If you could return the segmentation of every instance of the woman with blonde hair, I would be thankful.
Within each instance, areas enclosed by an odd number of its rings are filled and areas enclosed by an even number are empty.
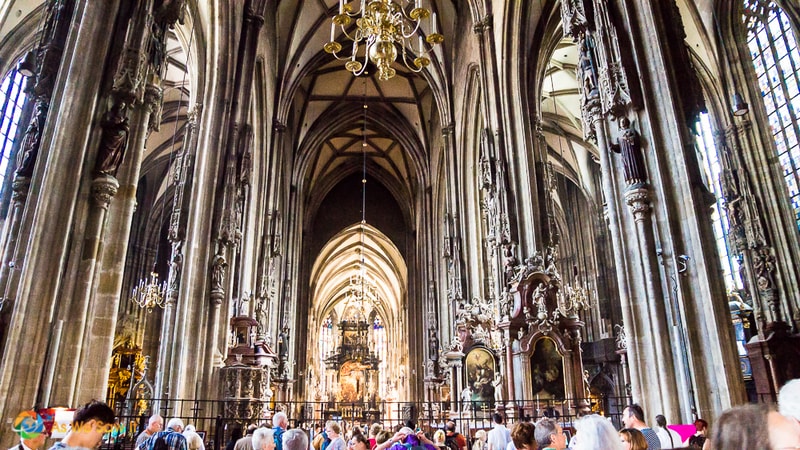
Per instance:
[[[475,442],[473,443],[472,450],[485,450],[487,445],[487,438],[488,440],[487,434],[485,430],[481,429],[475,433]]]

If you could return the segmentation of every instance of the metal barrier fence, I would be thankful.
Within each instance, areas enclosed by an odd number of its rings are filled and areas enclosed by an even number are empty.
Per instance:
[[[622,411],[631,399],[626,397],[604,397],[561,401],[552,400],[503,402],[499,407],[492,402],[380,402],[371,404],[359,402],[338,403],[334,402],[271,402],[161,399],[131,404],[121,403],[116,406],[121,431],[113,436],[108,436],[102,447],[123,450],[132,449],[136,436],[146,427],[149,416],[157,412],[167,421],[172,418],[179,418],[187,425],[192,424],[204,438],[208,450],[223,448],[235,427],[243,428],[252,423],[271,426],[271,418],[278,410],[286,413],[292,428],[299,427],[313,432],[327,420],[343,422],[347,432],[353,426],[368,426],[376,422],[384,424],[384,428],[392,428],[410,421],[431,435],[437,429],[442,429],[448,420],[454,421],[459,431],[471,440],[478,429],[491,429],[492,414],[499,410],[513,423],[519,421],[535,421],[542,417],[556,418],[565,430],[570,430],[579,413],[579,406],[590,407],[592,411],[610,417],[615,426],[619,428]]]

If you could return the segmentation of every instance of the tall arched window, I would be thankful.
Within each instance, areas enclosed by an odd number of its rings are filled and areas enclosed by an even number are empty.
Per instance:
[[[696,141],[696,148],[702,169],[706,186],[716,197],[716,201],[713,205],[711,217],[717,250],[720,257],[726,288],[730,291],[741,289],[742,285],[739,270],[739,262],[736,256],[731,253],[728,237],[729,229],[729,223],[726,211],[724,207],[724,201],[720,184],[720,176],[722,169],[718,152],[716,146],[709,113],[700,113],[698,119]]]
[[[747,42],[768,116],[769,125],[778,150],[778,156],[781,163],[798,226],[800,226],[800,160],[800,144],[797,139],[800,134],[800,51],[788,17],[781,8],[772,1],[764,0],[744,0],[744,8],[743,21],[747,31]]]
[[[7,74],[0,85],[0,186],[7,186],[6,179],[14,167],[9,167],[12,148],[16,138],[23,107],[26,98],[23,88],[24,76],[15,69]],[[2,197],[6,197],[5,192]]]

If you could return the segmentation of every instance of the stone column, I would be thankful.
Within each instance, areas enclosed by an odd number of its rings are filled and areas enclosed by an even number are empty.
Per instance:
[[[639,245],[638,250],[644,272],[645,290],[645,305],[634,305],[636,312],[635,320],[643,327],[649,326],[651,332],[653,347],[647,354],[653,356],[644,367],[656,368],[647,375],[651,380],[656,380],[661,394],[661,410],[673,417],[681,417],[679,405],[675,404],[678,400],[677,386],[674,379],[675,369],[666,312],[663,299],[661,281],[657,274],[659,273],[652,225],[649,189],[645,186],[630,186],[625,193],[625,199],[634,217]]]
[[[2,364],[4,369],[0,377],[0,417],[4,423],[12,420],[23,406],[42,404],[42,396],[38,393],[50,340],[54,339],[50,311],[64,296],[58,291],[64,268],[61,262],[65,256],[67,242],[63,237],[70,235],[73,213],[79,186],[85,147],[90,132],[94,105],[102,76],[89,61],[105,61],[109,45],[108,39],[114,24],[117,2],[113,1],[100,3],[84,0],[77,5],[66,53],[74,56],[62,65],[55,84],[51,115],[42,135],[40,155],[46,159],[46,164],[37,164],[32,177],[30,195],[20,230],[42,230],[29,236],[24,246],[18,245],[25,255],[25,266],[21,268],[14,296],[16,300],[8,340],[17,344],[5,348]],[[10,433],[5,433],[1,445],[12,445]]]

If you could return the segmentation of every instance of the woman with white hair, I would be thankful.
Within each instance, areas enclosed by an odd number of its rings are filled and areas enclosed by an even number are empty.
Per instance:
[[[182,434],[186,438],[187,446],[189,450],[205,450],[204,442],[197,432],[193,425],[187,425]]]
[[[594,450],[598,449],[611,450],[622,450],[623,448],[619,435],[607,418],[595,414],[591,414],[580,419],[574,424],[578,434],[574,437],[575,444],[572,448],[575,450]]]
[[[274,433],[273,429],[263,427],[255,430],[252,437],[252,442],[253,450],[274,450],[276,446],[274,440]]]

